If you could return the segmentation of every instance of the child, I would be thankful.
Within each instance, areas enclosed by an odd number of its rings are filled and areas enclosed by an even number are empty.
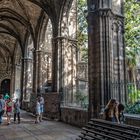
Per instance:
[[[36,119],[35,123],[39,123],[41,110],[40,109],[40,98],[37,98],[36,105]]]
[[[10,97],[6,100],[6,109],[7,121],[7,125],[9,125],[11,120],[12,110],[12,101]]]
[[[40,123],[42,120],[44,109],[44,99],[41,94],[40,99]]]
[[[18,118],[18,123],[20,123],[20,106],[19,99],[16,99],[15,103],[14,104],[14,124],[16,121],[16,115]]]

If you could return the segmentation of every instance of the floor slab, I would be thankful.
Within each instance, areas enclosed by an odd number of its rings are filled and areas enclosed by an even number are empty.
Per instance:
[[[3,122],[0,126],[0,140],[75,140],[80,133],[80,129],[67,124],[61,122],[44,120],[41,123],[37,124],[33,123],[35,122],[35,118],[28,113],[24,111],[22,111],[21,114],[21,122],[19,125],[18,123],[14,124],[13,121],[13,117],[11,123],[12,124],[8,125],[6,123],[6,119],[5,115],[3,118]]]

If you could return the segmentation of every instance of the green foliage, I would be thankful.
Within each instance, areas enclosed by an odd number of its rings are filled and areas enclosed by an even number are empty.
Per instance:
[[[130,83],[130,85],[129,83],[127,87],[128,89],[128,99],[129,99],[128,103],[125,108],[125,110],[127,113],[134,114],[139,114],[140,112],[140,90],[138,90],[136,85]]]
[[[137,90],[133,91],[133,92],[128,94],[129,96],[129,101],[130,103],[134,103],[140,99],[140,90]]]
[[[125,108],[125,112],[131,114],[140,114],[140,101],[137,102],[136,101],[133,105],[131,104],[127,104]]]
[[[136,60],[138,54],[139,56],[140,52],[140,44],[139,46],[140,42],[140,3],[139,3],[134,0],[126,0],[125,3],[125,37],[126,51],[127,63],[128,67],[130,67],[131,68],[136,66],[137,65],[137,61]]]
[[[129,103],[133,104],[139,100],[140,98],[140,90],[138,90],[136,85],[132,83],[129,83],[127,86],[128,95]]]
[[[127,64],[129,68],[134,68],[137,64],[137,57],[140,53],[140,23],[140,3],[139,3],[134,0],[125,0],[125,38],[126,50],[126,54]],[[78,46],[80,50],[82,56],[82,60],[85,61],[89,60],[88,59],[88,49],[87,45],[88,43],[87,26],[88,28],[85,11],[87,10],[87,4],[86,0],[78,0],[77,3],[77,12],[78,10],[77,17],[77,32]]]
[[[82,59],[82,61],[87,61],[88,57],[88,53],[87,49],[88,51],[87,46],[88,42],[87,27],[88,27],[86,17],[85,11],[87,10],[87,5],[86,0],[78,0],[77,3],[78,7],[77,5],[77,33],[78,47],[80,51]]]
[[[81,105],[81,107],[86,108],[88,107],[88,96],[83,94],[83,93],[79,91],[78,93],[77,91],[75,95],[77,103]]]

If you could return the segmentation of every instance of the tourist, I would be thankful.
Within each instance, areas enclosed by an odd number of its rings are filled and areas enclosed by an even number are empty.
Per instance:
[[[36,119],[35,123],[39,123],[40,119],[40,112],[41,114],[40,107],[40,98],[37,97],[36,102]]]
[[[11,121],[12,109],[12,101],[10,97],[6,100],[6,109],[7,121],[7,125],[9,125]]]
[[[43,114],[44,110],[44,97],[43,99],[42,95],[40,95],[40,121],[42,121]]]
[[[110,99],[110,100],[106,106],[104,112],[104,116],[105,120],[113,122],[118,122],[119,124],[118,114],[117,103],[116,99]]]
[[[124,112],[125,106],[121,103],[119,103],[118,106],[118,118],[120,123],[124,123],[125,119],[124,116]]]
[[[0,98],[0,125],[2,122],[2,118],[5,111],[5,100],[3,99],[3,95],[1,93]]]
[[[16,117],[18,117],[18,123],[20,123],[20,106],[19,99],[17,98],[14,104],[14,124],[16,121]]]
[[[9,99],[10,96],[9,96],[7,92],[4,97],[5,102],[7,99]]]

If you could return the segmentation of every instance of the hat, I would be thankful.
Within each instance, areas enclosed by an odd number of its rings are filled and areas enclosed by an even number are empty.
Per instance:
[[[11,97],[6,93],[5,97],[3,98],[5,99],[9,99]]]

